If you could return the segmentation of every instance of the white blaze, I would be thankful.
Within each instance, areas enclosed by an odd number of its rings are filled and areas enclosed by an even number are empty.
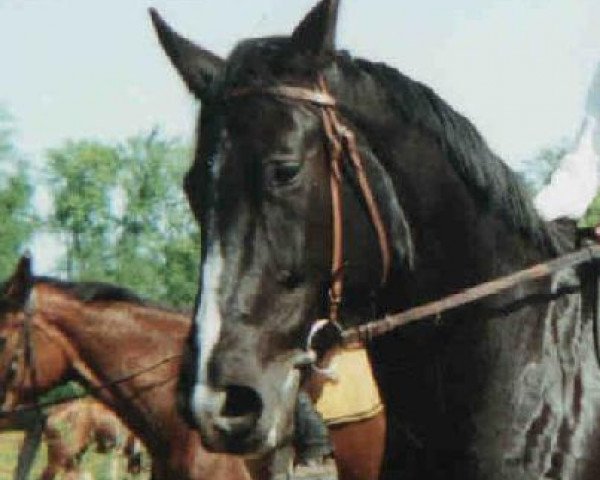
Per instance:
[[[207,363],[218,340],[220,335],[222,322],[219,305],[219,298],[218,298],[223,262],[219,246],[217,243],[209,252],[203,268],[202,283],[202,294],[200,306],[196,316],[197,326],[197,343],[200,347],[199,377],[198,380],[205,384],[207,371]]]
[[[196,344],[199,348],[198,371],[192,399],[192,410],[196,413],[198,407],[217,400],[215,393],[207,384],[208,363],[215,347],[219,340],[222,326],[222,320],[219,305],[219,288],[221,281],[223,262],[219,241],[214,241],[209,248],[206,260],[203,266],[201,298],[200,305],[196,314],[197,335]]]
[[[191,410],[198,419],[201,410],[213,411],[218,407],[218,403],[224,399],[224,393],[213,390],[208,384],[208,363],[220,338],[222,326],[222,319],[219,304],[219,298],[223,267],[223,259],[221,246],[214,209],[209,213],[206,225],[201,226],[208,229],[206,237],[209,244],[205,262],[202,267],[202,279],[200,304],[195,316],[196,327],[196,345],[199,350],[196,381],[193,389],[191,403]],[[217,155],[213,160],[211,168],[211,174],[215,182],[219,177],[221,165]]]

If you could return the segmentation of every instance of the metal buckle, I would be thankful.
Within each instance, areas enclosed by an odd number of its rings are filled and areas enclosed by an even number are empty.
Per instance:
[[[328,380],[335,382],[339,380],[337,373],[333,367],[322,367],[318,366],[318,361],[322,358],[326,352],[337,346],[341,345],[342,341],[342,336],[343,330],[339,323],[330,319],[319,319],[312,324],[307,337],[305,350],[308,352],[314,352],[315,361],[311,365],[313,371],[317,374],[324,377]],[[318,335],[325,333],[326,336],[321,345],[315,346],[315,340],[319,338]],[[328,327],[332,329],[330,332],[327,332]]]

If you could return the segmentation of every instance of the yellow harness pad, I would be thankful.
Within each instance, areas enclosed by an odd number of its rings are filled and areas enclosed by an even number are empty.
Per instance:
[[[324,384],[321,396],[315,403],[316,410],[320,413],[326,425],[332,425],[353,422],[372,418],[382,411],[383,407],[377,386],[374,380],[369,359],[364,348],[341,349],[332,359],[330,365],[338,377],[337,381],[329,381]]]

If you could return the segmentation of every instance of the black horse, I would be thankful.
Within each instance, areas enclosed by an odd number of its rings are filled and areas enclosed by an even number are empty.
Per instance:
[[[184,182],[192,209],[202,227],[201,283],[186,369],[182,373],[183,398],[209,449],[250,455],[275,447],[289,435],[293,403],[300,379],[307,333],[314,320],[329,315],[333,254],[332,173],[336,136],[327,131],[353,132],[378,215],[374,215],[351,160],[352,142],[343,140],[342,158],[343,269],[333,269],[335,279],[344,274],[340,322],[349,326],[410,307],[557,255],[561,250],[550,227],[541,222],[519,180],[488,147],[471,123],[425,86],[387,66],[354,58],[333,48],[338,1],[322,0],[289,36],[243,40],[226,61],[177,35],[153,11],[153,19],[163,47],[192,92],[202,103],[195,160]],[[567,270],[554,278],[521,285],[508,292],[374,340],[368,345],[390,422],[385,472],[391,479],[591,479],[600,476],[600,372],[594,358],[592,324],[582,315],[577,274]],[[382,284],[383,254],[391,254],[387,280]],[[377,235],[377,216],[381,217],[385,240]],[[559,294],[563,284],[571,293]]]

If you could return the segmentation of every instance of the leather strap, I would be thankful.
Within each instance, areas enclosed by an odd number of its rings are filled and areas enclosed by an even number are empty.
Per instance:
[[[336,103],[335,99],[325,91],[321,91],[299,87],[283,85],[278,86],[264,87],[242,87],[229,92],[228,97],[242,97],[252,95],[262,95],[279,97],[307,102],[323,107],[335,107]]]

